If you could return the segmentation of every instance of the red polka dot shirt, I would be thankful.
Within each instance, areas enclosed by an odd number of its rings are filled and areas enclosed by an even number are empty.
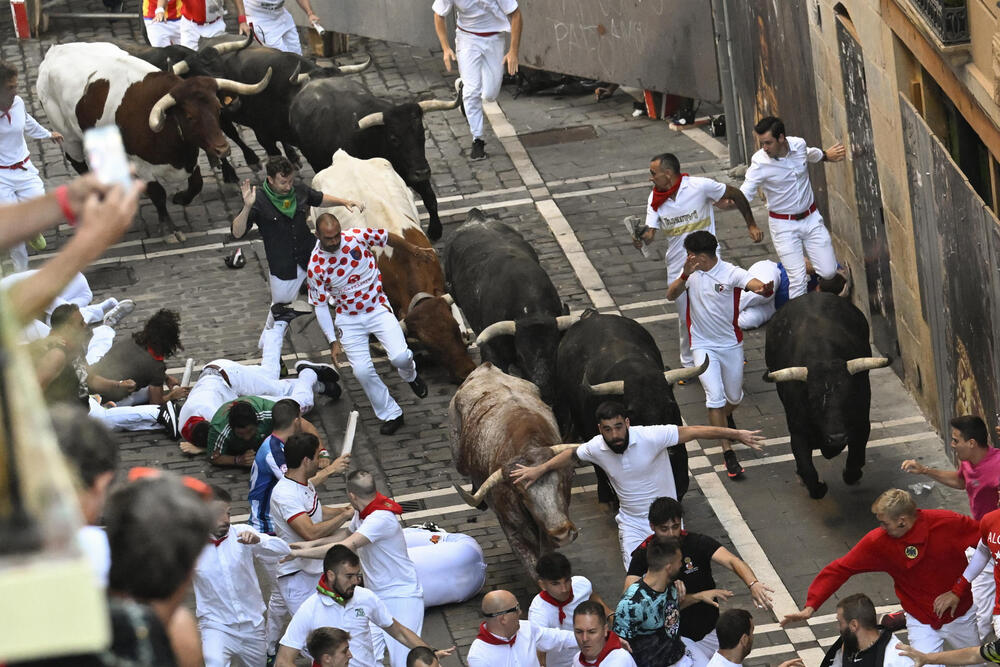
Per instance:
[[[309,262],[307,270],[308,298],[313,306],[328,305],[335,308],[336,315],[359,315],[373,312],[380,306],[389,307],[388,300],[383,291],[381,274],[377,266],[377,260],[372,248],[386,246],[389,233],[382,229],[362,228],[353,228],[342,230],[340,249],[332,253],[324,251],[318,241]]]

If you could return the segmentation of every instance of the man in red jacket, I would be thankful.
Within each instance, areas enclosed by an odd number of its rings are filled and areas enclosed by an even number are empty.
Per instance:
[[[809,587],[806,605],[801,611],[787,615],[781,621],[782,626],[808,618],[853,575],[865,572],[885,572],[893,578],[896,593],[906,615],[909,643],[919,651],[929,653],[939,652],[946,640],[954,649],[978,644],[978,632],[970,590],[955,591],[960,597],[956,609],[939,614],[935,609],[934,600],[940,592],[951,588],[967,565],[964,549],[979,542],[979,529],[976,520],[947,510],[918,510],[910,493],[897,489],[890,489],[879,496],[871,507],[881,527],[871,531],[846,554],[827,565],[817,576]]]

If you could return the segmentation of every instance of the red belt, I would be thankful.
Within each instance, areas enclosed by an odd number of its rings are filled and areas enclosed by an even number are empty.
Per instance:
[[[0,165],[0,169],[4,169],[9,170],[19,169],[26,170],[24,166],[30,159],[30,155],[19,162],[11,165]]]
[[[455,26],[460,30],[469,34],[482,37],[489,37],[494,36],[501,33],[499,32],[486,32],[482,33],[470,31],[460,27],[461,26]]]
[[[801,220],[807,217],[818,209],[814,201],[810,206],[807,211],[795,214],[782,214],[769,211],[769,217],[782,220],[794,220],[796,221]]]

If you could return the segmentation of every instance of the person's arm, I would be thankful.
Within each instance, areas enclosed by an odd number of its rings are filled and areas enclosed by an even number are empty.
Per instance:
[[[35,365],[36,378],[40,387],[44,389],[56,378],[63,369],[68,360],[65,351],[61,348],[57,347],[53,347],[43,354]]]
[[[934,653],[923,653],[906,644],[901,644],[896,647],[899,655],[912,659],[915,667],[922,667],[927,664],[938,665],[972,665],[984,663],[980,645]]]
[[[807,147],[807,161],[811,163],[815,163],[823,161],[830,162],[838,162],[844,160],[846,156],[846,148],[842,143],[838,143],[825,150],[813,147]]]
[[[323,521],[334,520],[339,521],[337,529],[345,522],[353,518],[354,510],[350,505],[339,507],[324,505],[321,508]]]
[[[332,461],[325,467],[319,470],[309,481],[316,487],[332,475],[345,472],[349,468],[350,462],[350,454],[343,455]]]
[[[296,0],[301,8],[307,15],[307,17],[310,23],[319,23],[319,18],[314,12],[312,8],[311,4],[309,0]]]
[[[275,661],[275,667],[295,667],[295,660],[299,650],[283,645],[279,645],[278,652]]]
[[[685,262],[680,275],[675,278],[670,284],[667,289],[666,298],[671,301],[675,301],[687,288],[687,282],[690,276],[695,270],[695,264],[696,260],[692,257],[688,257]]]
[[[387,231],[387,240],[386,244],[391,247],[402,250],[415,257],[416,259],[429,262],[437,260],[437,255],[433,248],[418,246],[409,242],[399,235]]]
[[[770,594],[773,590],[761,583],[757,578],[750,566],[724,547],[719,547],[712,555],[712,560],[734,572],[748,588],[757,607],[770,609],[772,605],[772,599]]]
[[[25,118],[24,133],[28,136],[35,139],[51,139],[57,143],[62,143],[63,137],[60,133],[50,131],[39,124],[30,114],[25,111]]]
[[[765,179],[761,168],[752,161],[744,176],[744,181],[739,188],[748,203],[755,199],[762,184]],[[736,205],[730,204],[729,209]]]
[[[741,190],[731,185],[727,184],[723,198],[732,202],[743,217],[749,234],[752,240],[757,243],[763,240],[763,233],[757,225],[755,220],[748,200]]]
[[[530,487],[535,481],[549,472],[555,470],[572,465],[577,461],[576,454],[577,448],[563,450],[548,460],[535,466],[525,466],[518,463],[510,473],[511,481],[516,484],[523,483],[526,488]]]
[[[136,390],[136,384],[134,380],[128,379],[119,381],[111,380],[95,374],[92,372],[88,373],[87,384],[91,392],[101,394],[125,391],[127,396]]]
[[[913,474],[925,475],[942,484],[951,488],[960,489],[965,489],[965,484],[964,480],[957,470],[947,470],[932,468],[924,465],[912,459],[901,462],[901,470]]]
[[[283,556],[289,554],[291,550],[288,544],[283,540],[274,536],[262,534],[251,527],[245,527],[238,532],[237,540],[239,543],[249,545],[255,555],[267,554],[272,555]]]
[[[510,76],[514,76],[518,70],[518,60],[519,46],[523,24],[522,14],[519,7],[512,12],[508,16],[511,26],[510,48],[504,57],[503,61],[506,66],[507,72]]]
[[[967,567],[951,589],[939,595],[934,602],[934,612],[941,618],[947,613],[954,613],[962,596],[971,590],[971,583],[982,571],[992,558],[989,548],[980,540]]]
[[[161,385],[149,385],[149,404],[156,405],[162,405],[168,401],[178,400],[187,396],[190,391],[190,387],[181,387],[175,380],[173,384],[166,393]],[[167,376],[168,387],[169,382],[172,378]]]
[[[314,524],[306,514],[302,513],[288,520],[289,526],[304,540],[312,540],[333,534],[343,523],[346,519],[339,516],[334,516],[330,518]]]
[[[238,26],[239,35],[251,35],[251,30],[247,22],[244,5],[242,0],[232,0],[237,10]]]
[[[165,22],[165,15],[167,3],[167,0],[157,0],[157,5],[154,14],[153,22]]]
[[[821,570],[808,589],[806,604],[799,612],[786,615],[780,622],[781,627],[810,618],[815,611],[853,575],[873,571],[882,571],[883,565],[866,535],[858,544],[842,557],[833,561]]]
[[[677,426],[678,436],[678,445],[697,439],[724,439],[738,441],[758,451],[763,451],[762,443],[763,439],[760,435],[760,430],[752,431],[741,429],[732,429],[724,427],[704,426]]]
[[[452,62],[458,63],[455,53],[450,46],[447,34],[447,25],[445,17],[434,12],[434,25],[436,34],[443,52],[442,57],[447,72],[452,72]]]
[[[747,283],[743,291],[753,292],[762,296],[769,297],[774,291],[774,285],[773,281],[765,283],[755,278],[751,278]]]
[[[256,199],[256,187],[251,185],[250,179],[245,179],[241,184],[241,190],[244,206],[231,223],[231,233],[235,239],[242,239],[246,234],[249,228],[248,221],[253,205]]]
[[[426,643],[419,636],[410,629],[403,625],[393,617],[391,625],[383,628],[389,635],[408,648],[411,649],[421,646],[432,648]]]
[[[698,603],[704,603],[709,604],[717,608],[719,607],[719,600],[727,600],[733,596],[733,592],[725,589],[707,589],[709,590],[700,591],[696,593],[688,593],[678,604],[678,609],[684,609]]]
[[[338,197],[326,193],[322,193],[322,200],[321,205],[325,207],[336,206],[342,206],[351,209],[357,209],[358,212],[363,212],[365,208],[364,203]]]

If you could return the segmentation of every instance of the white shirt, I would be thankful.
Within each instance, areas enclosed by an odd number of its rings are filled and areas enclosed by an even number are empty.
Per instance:
[[[284,0],[244,0],[244,6],[247,16],[262,15],[269,17],[279,16],[285,13],[284,6]]]
[[[381,598],[398,598],[421,597],[422,593],[415,567],[407,552],[406,543],[400,523],[396,514],[387,510],[376,510],[368,515],[364,520],[360,520],[360,513],[356,511],[348,529],[353,533],[359,533],[369,540],[370,544],[358,548],[357,551],[364,574],[366,587],[374,592]]]
[[[668,245],[665,257],[669,273],[674,274],[682,268],[686,258],[686,251],[683,246],[684,238],[693,231],[706,230],[715,235],[716,233],[713,208],[712,204],[722,198],[726,189],[725,185],[714,180],[701,177],[684,176],[678,189],[673,198],[668,198],[656,211],[652,207],[652,192],[647,199],[646,226],[663,231],[659,232],[667,238]]]
[[[312,483],[302,484],[287,477],[281,477],[271,493],[271,519],[275,535],[288,543],[296,542],[304,540],[288,523],[299,515],[307,515],[314,524],[321,523],[323,514],[322,507],[319,502],[318,495]],[[300,558],[278,564],[278,575],[280,576],[302,571],[319,576],[323,573],[322,561],[318,559]]]
[[[728,349],[742,344],[742,332],[738,325],[740,298],[751,277],[746,270],[719,259],[709,271],[694,271],[689,277],[686,284],[688,299],[688,326],[692,349]]]
[[[179,421],[182,427],[193,417],[198,417],[210,421],[219,407],[228,401],[234,400],[239,397],[229,384],[216,372],[211,371],[202,373],[192,387],[179,412]]]
[[[51,137],[51,133],[40,125],[31,115],[26,112],[24,102],[20,96],[15,96],[12,104],[7,113],[0,111],[0,166],[7,166],[19,163],[30,155],[24,138],[25,134],[36,139],[46,139]]]
[[[747,270],[750,277],[759,280],[765,284],[773,281],[773,288],[776,294],[781,282],[781,273],[777,263],[772,260],[761,260],[751,265]],[[774,299],[775,293],[769,297],[760,297],[765,301]],[[744,299],[741,296],[741,309],[743,308],[742,303]],[[758,304],[762,301],[757,300]]]
[[[537,651],[570,650],[578,647],[573,633],[558,629],[540,627],[530,621],[522,620],[513,645],[493,645],[478,639],[474,640],[470,647],[467,659],[468,667],[539,667]]]
[[[600,663],[600,667],[636,667],[636,663],[629,652],[622,648],[611,651]],[[581,660],[581,652],[577,651],[572,664],[576,667],[586,667]]]
[[[543,599],[540,594],[535,596],[530,605],[528,612],[528,620],[539,627],[557,628],[573,632],[573,617],[574,611],[578,605],[589,599],[593,592],[592,583],[584,576],[572,576],[571,581],[573,599],[563,607],[564,619],[560,625],[559,618],[559,608]],[[546,667],[572,667],[574,655],[579,652],[575,645],[572,649],[549,651],[546,655]]]
[[[803,138],[787,136],[789,151],[785,157],[771,159],[761,148],[753,155],[743,183],[740,189],[749,201],[753,200],[759,188],[764,191],[769,211],[781,214],[799,214],[807,211],[814,202],[814,196],[808,172],[808,164],[822,161],[824,153],[821,149],[807,146]]]
[[[516,0],[434,0],[432,8],[435,13],[443,17],[448,15],[454,7],[457,13],[456,22],[458,27],[463,30],[476,33],[499,32],[509,32],[511,28],[508,15],[514,12],[518,7]]]
[[[707,667],[742,667],[741,663],[734,663],[725,658],[717,650],[707,664]]]
[[[597,464],[606,472],[619,499],[621,513],[646,519],[651,502],[661,496],[676,498],[676,490],[671,465],[666,452],[667,448],[678,444],[678,427],[674,425],[655,425],[651,426],[629,426],[629,445],[622,455],[614,453],[607,445],[601,435],[596,436],[576,449],[576,455],[580,460]]]
[[[249,623],[256,625],[264,621],[265,606],[254,565],[253,557],[264,553],[283,556],[290,552],[289,545],[280,539],[260,533],[248,525],[231,525],[226,536],[217,545],[213,539],[205,546],[196,563],[194,571],[194,588],[196,600],[196,615],[201,625],[212,625],[224,629],[236,623]],[[241,532],[251,532],[260,537],[260,543],[252,545],[240,543],[237,538]]]
[[[319,627],[335,627],[350,633],[349,649],[353,656],[349,663],[350,667],[371,667],[377,663],[373,654],[370,622],[387,629],[395,622],[388,609],[374,593],[363,587],[357,585],[351,598],[342,606],[328,596],[317,592],[306,599],[294,615],[279,644],[301,651],[305,655],[306,640],[310,632]]]
[[[110,548],[106,532],[102,527],[87,525],[81,527],[77,533],[77,542],[88,561],[94,574],[95,578],[102,588],[106,588],[110,563]]]

